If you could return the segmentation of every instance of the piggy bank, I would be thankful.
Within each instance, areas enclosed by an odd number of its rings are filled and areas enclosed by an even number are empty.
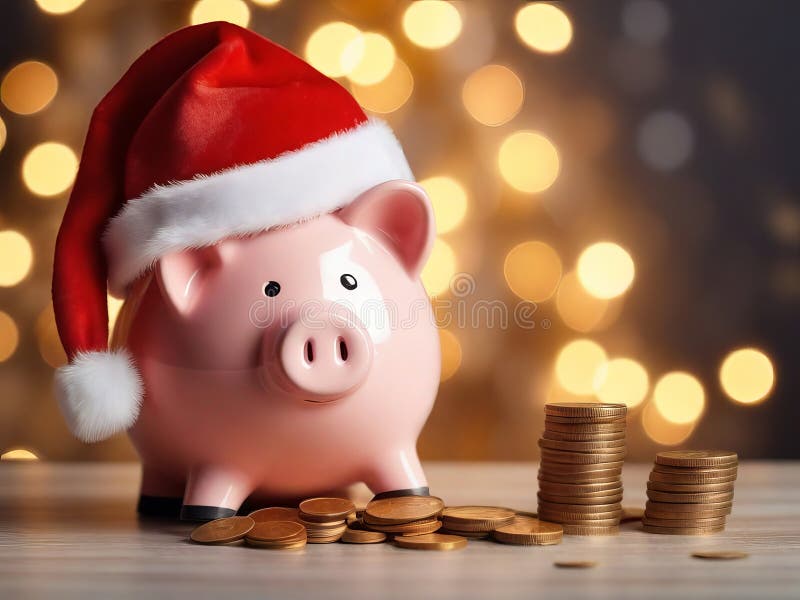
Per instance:
[[[213,23],[179,30],[142,55],[94,112],[77,179],[56,244],[53,295],[58,326],[70,363],[56,373],[57,396],[68,423],[79,437],[92,442],[126,429],[144,464],[139,511],[148,514],[176,514],[193,521],[234,515],[247,499],[289,502],[364,481],[376,495],[428,494],[427,483],[416,452],[416,440],[432,408],[441,372],[438,337],[428,297],[418,277],[436,236],[429,199],[413,179],[399,144],[386,124],[367,118],[346,90],[279,46],[231,24]],[[105,289],[125,298],[109,348]]]

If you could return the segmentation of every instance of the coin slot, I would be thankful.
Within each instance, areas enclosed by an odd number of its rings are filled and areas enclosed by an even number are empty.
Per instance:
[[[346,362],[348,358],[348,351],[347,346],[345,340],[341,337],[337,337],[337,346],[341,362]]]
[[[312,339],[307,339],[305,346],[305,354],[306,362],[310,364],[314,361],[314,353]]]

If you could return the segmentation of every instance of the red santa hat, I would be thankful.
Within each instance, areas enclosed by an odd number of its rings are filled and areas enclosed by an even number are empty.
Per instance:
[[[283,48],[246,29],[220,22],[189,27],[171,34],[141,56],[99,104],[92,117],[76,182],[58,235],[54,264],[53,301],[59,333],[70,362],[56,372],[57,398],[74,434],[85,441],[97,441],[131,426],[137,418],[143,392],[142,380],[125,350],[108,351],[107,289],[122,297],[127,287],[167,253],[213,244],[226,237],[258,233],[279,225],[294,223],[342,208],[368,189],[387,180],[414,179],[400,145],[387,124],[369,118],[344,88]]]

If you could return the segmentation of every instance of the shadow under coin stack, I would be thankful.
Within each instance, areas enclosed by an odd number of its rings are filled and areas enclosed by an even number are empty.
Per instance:
[[[626,451],[625,429],[627,408],[621,404],[585,403],[547,403],[545,407],[545,430],[539,442],[541,457],[539,475],[538,516],[541,520],[561,524],[566,535],[613,535],[618,533],[621,514],[622,486],[621,472]]]
[[[650,533],[681,535],[702,535],[724,531],[726,515],[731,514],[735,483],[738,469],[738,457],[733,451],[667,451],[658,453],[647,486],[648,499],[643,520],[644,530]]]

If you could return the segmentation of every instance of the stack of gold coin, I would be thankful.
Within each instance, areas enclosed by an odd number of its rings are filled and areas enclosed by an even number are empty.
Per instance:
[[[621,472],[626,451],[625,428],[627,407],[621,404],[571,402],[573,403],[548,403],[545,407],[545,430],[539,442],[541,457],[539,475],[538,516],[541,520],[562,524],[564,533],[575,535],[612,535],[618,533],[621,513],[622,487]]]
[[[442,526],[441,533],[460,535],[469,538],[486,538],[496,529],[513,523],[517,515],[512,509],[487,506],[457,506],[444,508],[441,516]]]
[[[264,521],[256,523],[252,529],[246,534],[245,541],[248,545],[261,548],[276,549],[294,549],[304,547],[307,541],[306,529],[300,524],[294,521]]]
[[[703,450],[699,451],[667,451],[658,453],[647,486],[648,499],[642,521],[645,531],[652,533],[683,535],[702,535],[724,531],[726,515],[731,514],[735,483],[738,467],[738,458],[736,453],[728,451]]]
[[[309,543],[329,543],[338,541],[342,536],[347,528],[347,518],[356,511],[355,506],[352,501],[342,498],[311,498],[300,503],[297,521],[305,527]]]
[[[442,524],[439,518],[444,506],[441,499],[433,496],[400,496],[379,499],[371,501],[366,507],[363,517],[363,528],[383,533],[393,539],[400,536],[417,536],[431,534],[441,528]],[[358,526],[358,520],[349,527]]]

